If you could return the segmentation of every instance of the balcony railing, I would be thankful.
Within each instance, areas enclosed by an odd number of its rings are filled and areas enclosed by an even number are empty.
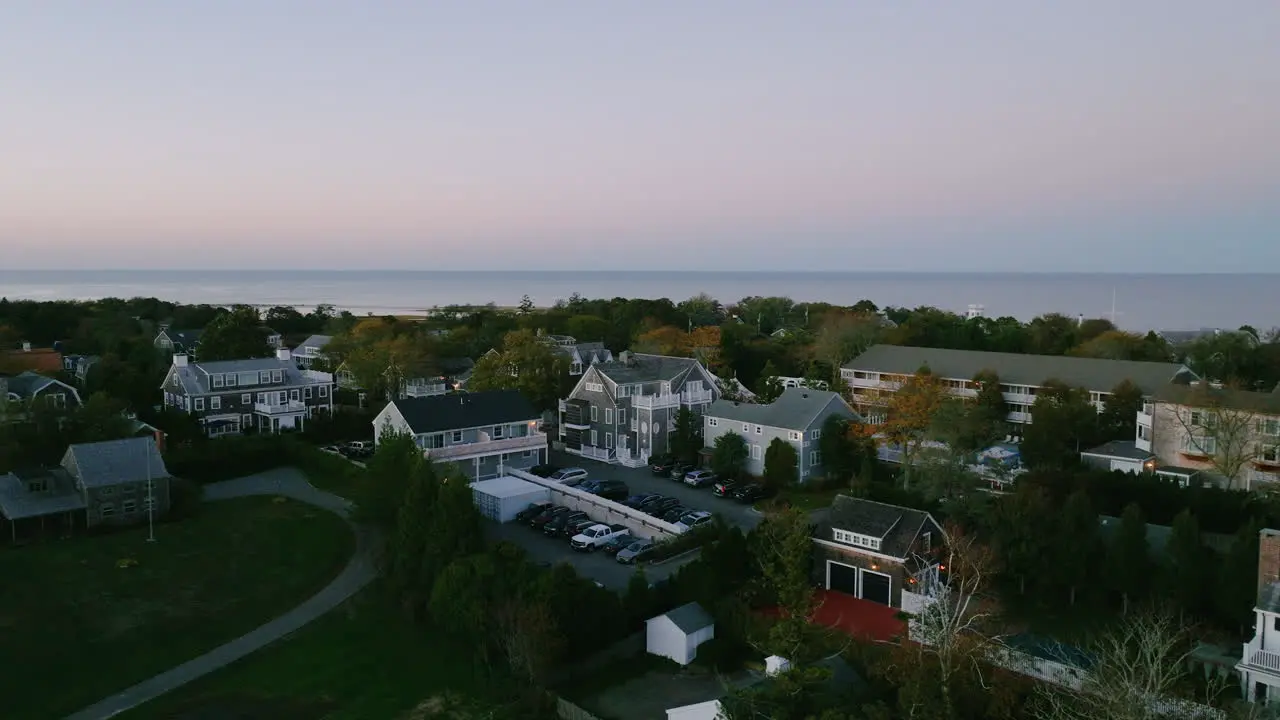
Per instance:
[[[712,401],[712,392],[708,389],[700,390],[684,390],[681,394],[681,402],[685,404],[695,404],[708,403]]]
[[[276,415],[295,414],[305,412],[306,408],[306,404],[301,401],[290,400],[283,403],[255,403],[255,412],[267,415]]]
[[[1009,412],[1007,418],[1008,422],[1021,423],[1031,423],[1032,419],[1032,414],[1029,412]]]
[[[446,394],[448,390],[448,385],[442,383],[419,383],[406,385],[404,391],[405,396],[409,398],[416,398],[427,397]]]
[[[426,453],[433,459],[451,460],[502,453],[542,449],[548,445],[545,434],[537,432],[526,436],[486,440],[470,443],[466,443],[436,448],[427,449]]]
[[[646,395],[632,396],[632,404],[634,408],[657,409],[661,409],[679,406],[681,398],[677,395],[669,393],[666,394]]]
[[[334,374],[326,372],[308,369],[300,371],[304,378],[313,382],[328,383],[334,383]],[[350,378],[354,381],[354,375]]]
[[[1280,483],[1280,473],[1254,469],[1250,474],[1251,487],[1255,489],[1260,485],[1266,485]]]
[[[1246,660],[1245,664],[1280,674],[1280,653],[1260,649],[1261,642],[1257,638],[1244,644],[1243,656]]]

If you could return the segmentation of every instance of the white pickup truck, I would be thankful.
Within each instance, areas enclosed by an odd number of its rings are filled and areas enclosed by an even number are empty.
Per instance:
[[[581,551],[593,551],[601,547],[615,537],[629,532],[625,525],[615,524],[611,525],[597,524],[589,527],[573,537],[570,542],[572,548]]]

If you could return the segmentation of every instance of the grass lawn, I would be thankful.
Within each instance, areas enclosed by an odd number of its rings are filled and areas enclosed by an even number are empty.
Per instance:
[[[801,486],[794,489],[787,490],[780,493],[778,500],[790,502],[791,506],[810,512],[816,510],[828,508],[837,494],[850,492],[847,487],[829,487],[821,489],[812,489]]]
[[[221,671],[119,717],[123,720],[198,720],[232,718],[239,720],[308,720],[321,718],[390,719],[400,717],[420,702],[447,692],[476,698],[487,697],[486,679],[470,662],[471,649],[458,647],[438,632],[409,623],[397,608],[382,599],[379,588],[372,587],[291,637],[246,658]]]
[[[301,503],[263,497],[203,504],[195,517],[156,526],[157,543],[146,543],[147,527],[0,549],[0,675],[0,692],[5,720],[61,717],[181,663],[249,631],[293,607],[329,582],[347,562],[354,548],[354,537],[341,518]]]

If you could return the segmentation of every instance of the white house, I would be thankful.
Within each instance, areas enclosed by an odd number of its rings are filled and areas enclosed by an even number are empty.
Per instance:
[[[1243,645],[1241,661],[1236,665],[1245,699],[1255,703],[1280,703],[1280,530],[1264,529],[1260,532],[1259,547],[1258,580],[1259,591],[1255,607],[1255,636]]]
[[[687,665],[695,659],[698,646],[714,637],[714,620],[703,607],[696,602],[692,602],[646,621],[646,649],[648,653],[668,658],[681,665]]]

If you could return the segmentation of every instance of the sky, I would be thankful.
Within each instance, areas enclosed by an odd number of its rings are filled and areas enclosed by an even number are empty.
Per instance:
[[[571,269],[1241,272],[1280,268],[1280,4],[1272,0],[1125,0],[915,2],[714,0],[441,2],[234,0],[91,2],[64,0],[8,0],[0,14],[0,266],[14,268]]]

